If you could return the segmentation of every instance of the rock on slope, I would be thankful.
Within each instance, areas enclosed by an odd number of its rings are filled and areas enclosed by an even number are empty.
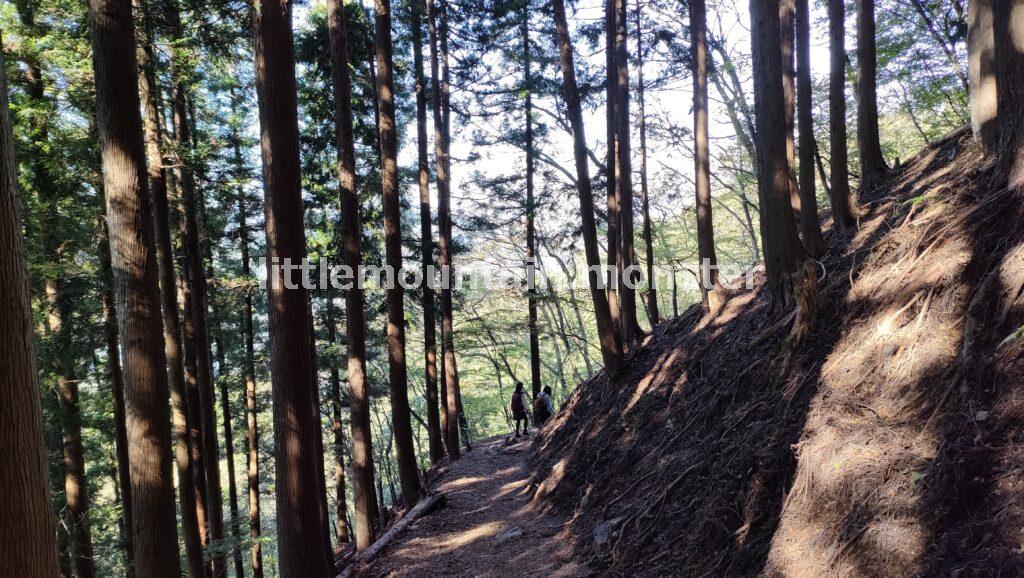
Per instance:
[[[538,500],[572,513],[578,551],[590,557],[594,572],[626,576],[780,575],[785,576],[1024,575],[1024,339],[1011,338],[1024,322],[1024,195],[987,187],[990,168],[963,129],[917,155],[861,203],[863,213],[858,230],[846,236],[829,232],[831,253],[824,259],[819,308],[808,336],[787,361],[791,311],[770,308],[764,290],[731,294],[719,311],[702,317],[697,307],[657,327],[614,380],[600,374],[582,384],[533,446]],[[594,530],[611,536],[604,547],[594,548]]]

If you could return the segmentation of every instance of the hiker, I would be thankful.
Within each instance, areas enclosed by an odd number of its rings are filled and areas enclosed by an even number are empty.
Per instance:
[[[520,432],[519,425],[522,420],[522,436],[528,436],[528,430],[529,418],[524,400],[525,395],[524,387],[522,383],[517,382],[511,401],[511,408],[515,422],[515,438],[520,438]]]
[[[535,426],[539,428],[554,414],[553,402],[551,396],[552,390],[550,386],[545,386],[542,391],[538,393],[534,401],[533,405]]]

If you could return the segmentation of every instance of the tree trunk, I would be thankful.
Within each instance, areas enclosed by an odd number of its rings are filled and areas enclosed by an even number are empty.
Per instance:
[[[341,390],[340,368],[333,353],[329,362],[329,375],[330,395],[332,414],[332,429],[333,437],[336,514],[336,524],[335,531],[340,547],[350,541],[347,523],[347,507],[344,457],[345,449],[342,414],[343,410]],[[328,344],[333,345],[337,338],[335,310],[332,286],[327,286],[326,291],[326,324]]]
[[[17,179],[17,166],[7,99],[8,92],[3,55],[0,50],[0,330],[5,336],[5,346],[0,349],[0,493],[3,497],[3,519],[17,522],[4,524],[0,530],[0,550],[3,554],[3,566],[8,575],[40,578],[60,575],[57,556],[56,529],[51,511],[46,451],[43,440],[43,428],[26,264],[26,250],[22,233],[21,202]]]
[[[615,105],[616,127],[616,148],[618,165],[616,187],[620,202],[619,207],[620,237],[618,262],[619,272],[618,277],[622,284],[619,289],[622,339],[624,344],[633,344],[643,332],[638,325],[634,268],[634,232],[632,174],[630,132],[628,50],[627,0],[615,0],[616,8],[615,42],[616,52],[616,96]]]
[[[875,0],[856,0],[857,14],[857,136],[860,164],[860,191],[869,191],[879,184],[888,170],[880,146],[877,97],[877,61],[875,31]]]
[[[607,281],[607,298],[612,324],[618,339],[621,343],[621,334],[619,290],[621,283],[618,266],[621,222],[619,214],[621,200],[617,186],[618,178],[617,130],[616,117],[617,77],[615,36],[616,14],[616,0],[606,0],[605,5],[606,97],[606,125],[607,145],[606,168],[607,246],[608,251],[607,266],[607,274],[601,273]]]
[[[245,289],[242,320],[245,345],[243,366],[245,385],[246,422],[248,515],[250,539],[252,543],[250,556],[253,578],[263,578],[262,552],[260,539],[261,535],[260,503],[259,496],[259,441],[257,420],[254,342],[252,286],[247,285]],[[242,277],[251,283],[252,275],[250,266],[249,229],[247,222],[248,209],[246,202],[244,187],[240,187],[238,194],[238,221]],[[240,145],[235,134],[234,158],[237,169],[242,170],[243,164]]]
[[[643,44],[643,31],[641,19],[640,2],[638,0],[636,13],[637,25],[636,33],[637,53],[637,89],[639,113],[640,153],[640,169],[642,204],[643,220],[643,238],[645,246],[645,252],[647,275],[648,301],[648,309],[652,325],[659,323],[661,319],[658,304],[654,258],[652,226],[650,215],[647,156],[647,134],[644,79],[643,72],[644,59]]]
[[[418,182],[420,197],[421,254],[424,280],[422,300],[425,360],[425,387],[427,411],[427,424],[430,461],[436,465],[444,456],[444,446],[440,423],[438,391],[436,324],[434,287],[432,282],[434,273],[432,223],[429,189],[429,171],[427,129],[427,109],[422,40],[422,25],[424,18],[424,5],[414,0],[411,4],[412,14],[412,36],[415,80],[417,127]]]
[[[786,125],[786,148],[787,160],[791,168],[790,202],[794,210],[798,215],[801,211],[801,201],[798,184],[793,170],[796,165],[795,132],[795,118],[796,96],[794,48],[794,30],[795,0],[780,0],[780,43],[782,54],[783,86],[785,103]]]
[[[831,171],[831,201],[834,222],[840,230],[846,230],[855,225],[849,185],[846,104],[845,0],[828,0],[830,41],[830,87],[829,91]]]
[[[702,303],[705,310],[709,310],[710,304],[709,294],[718,284],[717,258],[714,240],[713,218],[710,176],[709,124],[708,111],[708,66],[706,8],[705,0],[690,0],[691,53],[693,67],[694,89],[693,101],[694,119],[694,150],[698,256],[700,262]],[[673,281],[673,303],[675,308],[675,281]]]
[[[999,104],[999,137],[998,158],[993,179],[993,186],[1016,189],[1024,185],[1024,0],[993,0],[994,41],[997,71]]]
[[[125,339],[124,373],[133,509],[132,514],[136,569],[139,577],[180,575],[171,457],[166,360],[162,335],[156,255],[150,211],[140,104],[136,79],[137,65],[130,0],[90,0],[91,32],[99,127],[116,302],[120,333]]]
[[[329,0],[327,9],[330,40],[332,80],[334,87],[341,217],[341,232],[344,263],[355,276],[351,286],[345,291],[345,315],[347,342],[347,369],[350,392],[350,416],[352,436],[352,452],[351,463],[355,504],[355,534],[357,551],[364,551],[374,541],[374,525],[377,515],[377,503],[374,491],[374,471],[370,416],[370,403],[366,372],[366,339],[363,289],[358,282],[361,265],[361,224],[355,178],[355,160],[351,103],[351,83],[348,71],[348,53],[345,27],[344,6],[342,0]]]
[[[325,576],[332,566],[324,549],[322,530],[323,526],[318,466],[316,420],[312,413],[318,399],[311,369],[313,365],[312,323],[307,292],[300,284],[293,289],[285,287],[281,265],[288,261],[297,265],[307,255],[303,223],[295,66],[290,3],[259,0],[255,4],[253,28],[257,95],[259,102],[268,270],[269,351],[273,398],[277,535],[279,573],[284,577]]]
[[[803,254],[789,196],[792,177],[786,154],[786,120],[780,40],[779,0],[751,0],[752,44],[757,146],[757,171],[762,244],[770,294],[777,306],[786,303],[792,298],[791,273],[795,272],[803,261]]]
[[[619,334],[614,330],[606,295],[602,289],[603,278],[598,245],[583,119],[572,48],[563,0],[552,0],[555,25],[555,39],[559,49],[563,80],[564,97],[574,139],[574,154],[576,169],[583,237],[588,268],[588,276],[604,363],[609,375],[617,373],[622,361],[622,348]]]
[[[390,395],[398,466],[405,508],[413,507],[421,495],[421,486],[412,436],[408,391],[404,309],[404,291],[399,279],[402,267],[401,223],[397,158],[397,131],[395,114],[391,27],[391,0],[376,0],[376,39],[377,85],[380,115],[381,167],[386,263],[393,280],[393,285],[387,288],[389,375]]]
[[[527,290],[528,310],[528,322],[531,376],[531,388],[534,398],[540,392],[542,387],[537,303],[538,297],[536,273],[537,247],[535,223],[536,209],[534,178],[535,170],[533,120],[533,110],[531,58],[531,50],[529,32],[529,19],[530,11],[528,5],[524,8],[520,28],[523,45],[524,73],[523,83],[525,95],[524,113],[526,162],[525,172],[526,190],[526,247],[528,286]]]
[[[461,453],[459,439],[456,386],[457,364],[454,348],[452,297],[451,286],[455,277],[452,267],[451,242],[450,191],[448,121],[445,102],[448,88],[442,77],[441,67],[446,59],[447,30],[446,17],[447,4],[445,0],[441,0],[439,6],[435,6],[432,0],[427,0],[428,12],[428,26],[430,38],[435,152],[436,157],[441,285],[440,295],[442,322],[443,388],[445,392],[445,437],[448,456],[452,460],[459,459]]]
[[[113,275],[110,260],[109,235],[105,218],[101,222],[99,251],[103,286],[101,294],[106,345],[108,376],[111,386],[111,395],[113,402],[114,431],[118,488],[122,510],[122,535],[126,556],[126,577],[134,578],[133,537],[129,530],[132,526],[131,513],[132,508],[127,433],[125,413],[123,373],[121,365],[119,338],[114,300]]]
[[[181,70],[182,64],[175,56],[178,52],[172,51],[171,66],[172,84],[172,121],[175,131],[175,147],[179,156],[179,182],[181,191],[185,232],[183,240],[184,250],[184,276],[187,294],[191,296],[191,318],[194,342],[196,378],[200,413],[199,417],[205,482],[208,532],[208,545],[222,541],[224,537],[222,493],[220,478],[220,462],[215,411],[215,401],[207,304],[207,282],[200,243],[199,218],[200,202],[196,184],[189,113],[189,88]],[[171,34],[174,39],[184,38],[179,9],[175,0],[167,3],[166,15]],[[224,555],[219,553],[212,557],[213,577],[218,578],[226,575]]]
[[[153,51],[151,22],[144,3],[139,2],[140,14],[144,21],[144,37],[139,53],[142,73],[139,78],[139,91],[144,113],[143,121],[155,243],[163,318],[164,344],[167,360],[168,386],[171,400],[172,424],[174,435],[174,458],[178,474],[182,519],[182,529],[189,575],[194,578],[202,577],[205,573],[200,528],[197,516],[193,466],[190,453],[180,322],[176,292],[173,249],[171,245],[166,177],[161,150],[163,120],[159,100],[160,91],[157,86]],[[125,504],[130,503],[130,493],[125,496]]]
[[[800,217],[800,226],[804,247],[810,257],[819,258],[825,253],[825,246],[819,218],[816,193],[815,170],[815,142],[813,122],[811,73],[810,62],[810,43],[809,4],[808,0],[795,0],[795,23],[796,35],[798,90],[797,94],[799,131],[799,186],[801,206]]]
[[[971,0],[968,4],[968,59],[969,89],[972,128],[974,136],[982,145],[987,153],[995,152],[998,144],[998,90],[996,72],[993,12],[993,0]]]
[[[229,499],[229,508],[232,543],[232,557],[236,578],[244,578],[240,546],[241,534],[238,522],[239,513],[235,469],[233,430],[228,385],[228,376],[224,375],[225,361],[223,353],[223,345],[218,334],[216,344],[218,364],[221,369],[218,376],[225,445],[225,453],[227,465],[227,475]]]

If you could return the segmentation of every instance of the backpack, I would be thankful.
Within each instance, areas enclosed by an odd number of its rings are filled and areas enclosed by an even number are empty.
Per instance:
[[[548,416],[548,410],[547,405],[545,399],[543,395],[538,395],[535,399],[533,403],[533,411],[535,416],[540,419],[546,419]]]
[[[514,413],[517,413],[525,411],[525,408],[523,402],[521,393],[514,393],[511,403],[511,408]]]

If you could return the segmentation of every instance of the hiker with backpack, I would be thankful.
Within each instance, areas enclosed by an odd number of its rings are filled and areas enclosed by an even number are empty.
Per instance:
[[[553,402],[551,396],[552,390],[550,386],[545,386],[542,391],[537,394],[533,404],[535,427],[540,427],[554,414]]]
[[[517,382],[511,401],[511,408],[515,424],[515,438],[520,438],[520,428],[519,430],[520,421],[522,421],[522,436],[527,436],[528,432],[529,416],[527,412],[527,406],[524,400],[526,394],[522,383]]]

